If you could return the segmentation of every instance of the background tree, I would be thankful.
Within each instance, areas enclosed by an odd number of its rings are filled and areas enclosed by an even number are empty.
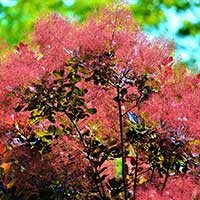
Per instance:
[[[132,1],[130,0],[130,5],[133,12],[136,18],[148,33],[158,36],[164,33],[165,37],[175,40],[177,52],[176,56],[180,57],[186,62],[189,67],[195,69],[196,68],[200,68],[199,60],[197,56],[192,53],[195,48],[197,52],[199,48],[200,39],[199,38],[200,34],[199,30],[200,30],[199,26],[200,22],[199,23],[200,12],[199,5],[200,7],[200,2],[195,0],[192,1],[182,0],[167,1],[163,0],[151,0],[153,1],[144,0]]]
[[[176,0],[172,1],[160,0],[154,0],[150,1],[146,0],[126,0],[129,4],[132,11],[135,17],[147,32],[155,36],[158,36],[164,33],[165,37],[175,40],[177,50],[176,52],[176,56],[180,56],[187,65],[194,69],[196,68],[200,68],[198,54],[193,54],[194,51],[198,52],[200,40],[199,37],[199,17],[200,19],[199,0],[194,0],[190,1],[186,0]],[[71,19],[81,21],[85,20],[87,15],[93,10],[97,9],[101,6],[104,6],[108,3],[120,1],[116,0],[103,0],[99,1],[95,0],[59,0],[47,1],[41,4],[41,1],[34,0],[34,1],[12,0],[8,1],[2,1],[0,4],[0,37],[4,38],[10,45],[18,44],[21,40],[27,38],[24,36],[32,30],[34,22],[39,13],[43,12],[54,11],[58,12],[64,16],[67,16]]]

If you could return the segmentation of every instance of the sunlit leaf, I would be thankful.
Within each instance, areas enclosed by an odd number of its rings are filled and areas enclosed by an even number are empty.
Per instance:
[[[2,168],[3,168],[5,174],[9,171],[10,167],[10,163],[2,163],[0,166]]]
[[[8,189],[12,188],[15,182],[15,180],[13,179],[6,185],[7,189]]]

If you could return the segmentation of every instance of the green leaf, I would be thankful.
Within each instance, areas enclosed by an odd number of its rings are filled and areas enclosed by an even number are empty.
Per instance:
[[[113,98],[115,99],[112,99],[116,102],[119,102],[120,101],[118,97],[117,96]]]
[[[87,112],[91,114],[95,114],[97,112],[96,108],[87,108]]]
[[[0,167],[0,174],[3,174],[4,172],[4,168]]]
[[[118,193],[121,193],[121,190],[117,189],[112,189],[111,191],[111,195],[112,197],[116,197],[120,194]]]
[[[81,91],[78,87],[74,87],[73,90],[73,94],[78,95],[82,94],[81,93]]]
[[[56,78],[60,78],[64,76],[64,72],[65,72],[63,69],[59,71],[55,70],[54,69],[53,74]]]
[[[113,179],[109,179],[109,181],[108,181],[111,187],[114,188],[119,188],[122,184],[122,180],[121,179],[111,178]]]
[[[20,112],[24,106],[20,105],[18,105],[18,106],[13,109],[17,112]]]
[[[36,131],[38,132],[36,133],[38,138],[44,137],[46,134],[47,133],[41,130],[38,130],[40,131]]]
[[[81,98],[77,98],[76,103],[78,106],[83,106],[85,102],[85,100]]]
[[[42,118],[40,117],[36,117],[34,118],[30,118],[29,120],[29,124],[34,125],[32,124],[36,124],[40,122]]]
[[[121,91],[121,93],[122,97],[128,93],[126,92],[128,92],[126,88],[123,88]]]

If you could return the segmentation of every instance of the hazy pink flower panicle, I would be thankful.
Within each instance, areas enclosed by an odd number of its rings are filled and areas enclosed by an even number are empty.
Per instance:
[[[152,67],[156,68],[162,63],[166,62],[172,51],[173,50],[172,45],[168,44],[164,39],[158,39],[151,41],[147,38],[133,19],[130,12],[122,6],[123,7],[117,6],[111,10],[110,8],[102,9],[100,14],[90,17],[85,24],[81,25],[73,24],[69,24],[68,21],[57,14],[53,14],[48,16],[39,18],[35,26],[32,40],[29,45],[21,43],[15,48],[15,52],[8,57],[6,62],[1,63],[0,77],[1,101],[5,101],[5,97],[7,93],[16,87],[24,85],[40,77],[47,72],[52,71],[56,69],[60,69],[70,57],[74,55],[74,50],[80,50],[80,53],[96,55],[115,49],[116,53],[115,58],[118,63],[120,68],[130,66],[132,70],[139,72]]]
[[[84,26],[81,26],[77,32],[76,39],[79,45],[83,52],[87,54],[98,55],[107,51],[115,49],[115,57],[118,64],[121,68],[129,67],[138,73],[147,72],[154,72],[162,65],[166,66],[170,64],[171,60],[170,59],[174,50],[174,43],[167,40],[162,37],[161,38],[151,39],[142,31],[138,25],[133,19],[130,12],[125,9],[118,9],[114,8],[114,11],[107,9],[102,10],[102,14],[98,15],[97,17],[89,18],[87,22]]]
[[[79,187],[76,189],[80,190],[84,189],[87,190],[92,186],[91,172],[91,166],[87,158],[86,159],[87,154],[82,151],[82,145],[77,141],[73,138],[71,138],[68,136],[64,136],[57,139],[55,139],[51,145],[51,165],[55,173],[59,178],[59,179],[63,180],[64,184],[68,187],[72,186],[73,188],[75,187]]]
[[[52,154],[54,158],[54,162],[52,162],[52,165],[57,173],[64,174],[65,174],[67,164],[68,165],[70,165],[70,163],[75,163],[74,160],[76,159],[80,159],[80,160],[85,157],[85,161],[87,162],[86,156],[82,151],[82,146],[79,142],[74,139],[69,137],[70,136],[64,136],[62,137],[54,140],[51,146]],[[76,166],[77,168],[78,170],[78,166]],[[62,165],[60,164],[61,162],[62,164]]]
[[[8,55],[0,64],[0,95],[1,115],[0,119],[1,123],[8,121],[14,121],[13,117],[17,120],[16,114],[13,109],[17,104],[19,100],[12,95],[10,98],[7,94],[17,87],[22,87],[26,86],[30,83],[42,77],[46,72],[51,71],[58,69],[63,66],[66,60],[71,56],[67,49],[73,49],[72,45],[74,40],[69,37],[72,32],[70,26],[66,20],[55,14],[50,16],[44,20],[39,20],[35,27],[34,40],[33,45],[39,45],[39,50],[33,50],[31,45],[33,43],[27,44],[20,42],[19,46],[15,46],[14,52]],[[67,33],[71,33],[68,36]]]
[[[19,47],[16,47],[15,52],[9,56],[8,61],[2,64],[0,74],[0,80],[6,88],[8,91],[13,89],[14,87],[18,86],[22,86],[27,83],[31,80],[37,79],[38,75],[40,74],[42,70],[39,66],[39,64],[37,60],[37,56],[34,51],[33,51],[26,45],[20,42]]]
[[[129,66],[130,68],[138,73],[148,72],[153,73],[162,65],[167,66],[170,62],[170,56],[171,58],[173,51],[174,53],[174,43],[170,42],[163,38],[159,38],[151,39],[143,32],[140,29],[139,31],[133,32],[132,35],[128,34],[124,34],[127,39],[127,41],[121,44],[117,52],[117,56],[120,61],[124,62],[125,66]]]
[[[20,42],[19,46],[15,47],[15,51],[14,53],[9,55],[6,59],[6,61],[2,61],[0,65],[0,102],[1,110],[0,123],[5,121],[10,120],[12,121],[15,113],[13,109],[17,104],[19,102],[19,98],[13,95],[9,95],[12,91],[14,89],[17,87],[22,87],[30,83],[30,81],[36,80],[39,75],[41,75],[42,70],[39,66],[39,63],[38,63],[36,54],[26,45]]]
[[[119,136],[118,131],[119,127],[118,124],[117,107],[117,103],[113,101],[113,99],[116,95],[116,91],[112,88],[111,88],[104,90],[100,85],[96,85],[91,82],[87,83],[82,82],[83,86],[87,88],[88,92],[85,96],[86,103],[89,108],[95,108],[97,109],[97,113],[93,115],[91,115],[87,118],[81,121],[79,124],[82,128],[87,128],[91,129],[92,132],[95,132],[96,136],[100,138],[105,142],[106,141],[110,143],[115,143],[119,141]]]
[[[200,102],[199,95],[200,97],[200,85],[196,75],[189,74],[183,70],[182,71],[178,69],[178,76],[175,71],[170,76],[162,77],[161,81],[162,83],[160,92],[152,95],[150,99],[143,104],[142,110],[147,113],[149,118],[157,121],[161,120],[161,119],[165,121],[174,128],[178,126],[183,126],[188,129],[187,137],[193,137],[199,140],[200,136],[200,110],[199,106]]]
[[[152,184],[147,186],[141,186],[138,188],[138,192],[137,194],[138,200],[153,200],[157,199],[162,200],[176,200],[185,199],[189,200],[194,198],[195,199],[199,194],[197,191],[199,190],[198,181],[194,179],[191,175],[184,175],[186,176],[174,177],[175,178],[171,177],[168,181],[165,189],[162,194],[161,191]]]
[[[114,7],[112,11],[110,8],[101,9],[101,11],[97,15],[93,15],[89,17],[87,21],[84,25],[80,26],[77,32],[76,39],[77,43],[83,52],[87,54],[97,55],[105,52],[110,50],[111,49],[115,46],[119,46],[123,43],[119,43],[117,42],[119,41],[115,40],[115,35],[120,34],[122,33],[120,32],[129,32],[134,29],[136,29],[136,23],[134,22],[130,12],[125,9],[121,8]]]
[[[68,23],[67,19],[63,18],[57,14],[53,14],[51,15],[43,18],[39,18],[35,26],[34,31],[34,39],[35,45],[39,45],[39,53],[41,54],[39,58],[38,58],[40,62],[41,67],[48,71],[52,71],[61,67],[62,67],[69,57],[71,57],[71,53],[76,47],[75,45],[76,39],[74,36],[75,27],[74,27]]]

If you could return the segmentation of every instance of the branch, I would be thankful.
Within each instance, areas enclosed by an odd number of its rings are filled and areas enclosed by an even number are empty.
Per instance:
[[[121,103],[120,91],[120,87],[118,86],[117,85],[117,89],[118,107],[119,115],[120,131],[121,147],[121,151],[122,151],[121,155],[122,159],[122,177],[124,188],[124,194],[125,200],[127,200],[128,199],[127,194],[126,180],[125,169],[126,154],[125,153],[124,145],[123,130],[122,114]]]

